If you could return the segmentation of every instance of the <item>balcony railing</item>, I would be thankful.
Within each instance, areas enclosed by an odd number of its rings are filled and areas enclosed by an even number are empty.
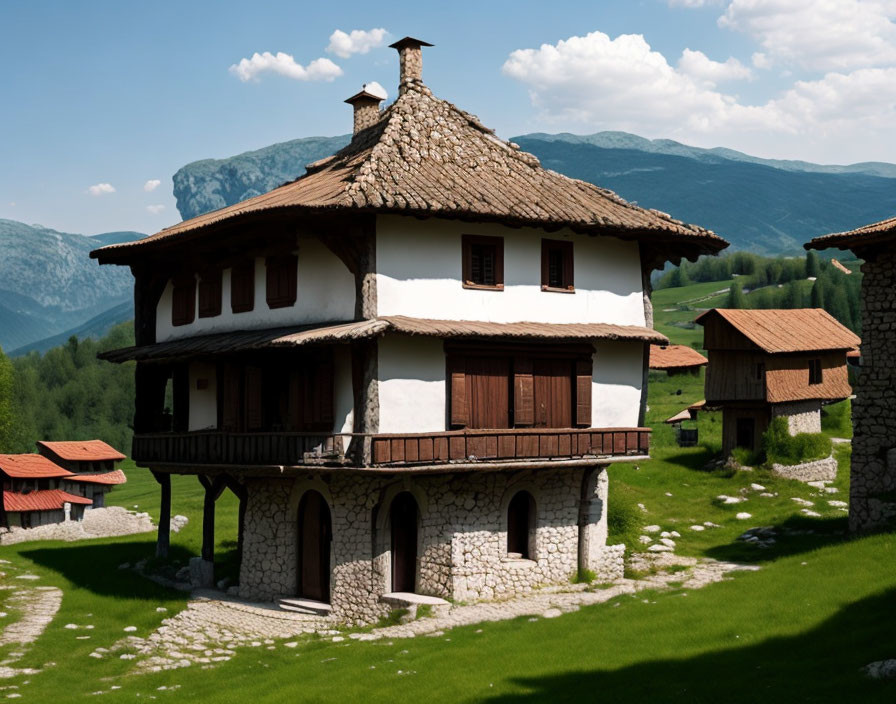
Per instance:
[[[453,431],[412,434],[371,434],[371,464],[376,467],[416,466],[455,463],[479,463],[516,461],[606,458],[649,454],[650,428],[510,429]],[[269,465],[290,466],[330,464],[346,465],[344,438],[363,436],[276,432],[236,433],[213,431],[142,434],[134,436],[132,456],[138,463],[249,466]]]

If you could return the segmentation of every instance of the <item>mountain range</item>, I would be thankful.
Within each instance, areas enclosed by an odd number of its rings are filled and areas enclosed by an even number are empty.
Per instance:
[[[838,167],[807,162],[763,159],[725,148],[701,149],[670,140],[650,140],[623,132],[602,132],[585,136],[535,133],[512,138],[524,149],[536,155],[547,168],[609,188],[630,201],[712,229],[730,241],[733,247],[770,255],[802,252],[802,243],[819,234],[852,228],[896,213],[896,165],[877,161]],[[350,134],[329,138],[316,137],[294,140],[220,160],[205,160],[185,165],[174,175],[174,194],[184,219],[240,201],[302,176],[306,164],[331,154],[349,142]]]

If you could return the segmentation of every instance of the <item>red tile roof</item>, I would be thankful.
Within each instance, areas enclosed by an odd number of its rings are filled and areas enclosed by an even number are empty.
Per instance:
[[[124,460],[126,456],[100,439],[83,441],[39,441],[36,445],[49,449],[61,459],[72,461],[91,461]]]
[[[685,345],[651,345],[650,350],[650,357],[649,364],[650,368],[660,370],[672,368],[693,367],[701,366],[708,363],[708,359],[692,348]]]
[[[121,469],[112,471],[99,473],[77,473],[69,477],[67,480],[87,483],[107,485],[116,485],[126,483],[127,479],[123,471]]]
[[[33,454],[18,454],[14,455],[0,454],[0,471],[10,477],[15,478],[54,478],[70,476],[72,473],[60,467],[44,456]]]
[[[896,217],[892,217],[882,221],[866,225],[850,231],[830,234],[814,238],[803,246],[807,249],[823,249],[831,247],[836,247],[841,249],[860,248],[868,246],[891,244],[896,234]]]
[[[711,309],[694,320],[702,326],[710,316],[718,315],[766,353],[811,352],[827,350],[848,350],[860,345],[860,338],[822,309],[807,308],[803,309]]]
[[[45,511],[62,509],[64,503],[87,505],[92,504],[92,499],[74,495],[58,489],[51,490],[40,490],[23,493],[3,491],[3,504],[6,511],[16,512],[29,511]]]

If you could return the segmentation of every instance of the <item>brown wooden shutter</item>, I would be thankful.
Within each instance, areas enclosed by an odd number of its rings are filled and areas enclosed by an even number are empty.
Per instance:
[[[563,285],[568,290],[574,290],[574,247],[572,242],[567,242],[563,250],[562,261],[563,259]]]
[[[514,425],[518,427],[529,427],[535,424],[533,363],[531,357],[517,357],[514,362]]]
[[[253,258],[248,261],[236,264],[231,268],[231,308],[233,313],[247,312],[253,310],[254,306],[255,280],[255,262]]]
[[[287,254],[269,256],[266,260],[266,295],[268,306],[272,308],[288,307],[295,304],[297,297],[297,271],[298,259],[296,255]]]
[[[206,271],[202,273],[198,289],[199,295],[199,317],[214,317],[220,315],[221,311],[222,287],[222,271],[218,268],[214,268]]]
[[[592,421],[592,375],[593,363],[591,359],[582,359],[576,361],[576,425],[582,427],[591,427]]]
[[[234,364],[222,363],[218,368],[218,374],[221,409],[220,418],[221,429],[229,431],[238,431],[240,424],[240,381],[239,370]]]
[[[454,428],[465,427],[468,422],[465,358],[457,356],[449,356],[447,360],[449,389],[449,408],[450,425]]]
[[[261,429],[263,425],[262,392],[262,370],[258,367],[245,367],[245,405],[246,429],[252,431]]]
[[[193,322],[195,317],[196,295],[196,278],[191,274],[185,276],[179,277],[173,281],[172,304],[172,325],[177,326],[189,324]]]

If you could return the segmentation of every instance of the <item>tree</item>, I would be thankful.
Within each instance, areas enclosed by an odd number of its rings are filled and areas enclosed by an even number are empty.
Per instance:
[[[806,257],[806,277],[818,277],[820,272],[818,253],[813,250],[808,250]]]
[[[14,440],[16,432],[16,416],[14,412],[14,379],[13,364],[0,348],[0,448],[5,452],[9,452]]]
[[[804,307],[803,296],[803,291],[798,281],[792,280],[783,288],[783,294],[781,298],[780,307],[787,309],[795,309]]]
[[[823,282],[819,277],[813,284],[810,295],[810,307],[815,308],[824,308]]]
[[[741,309],[747,307],[746,298],[739,282],[732,283],[725,303],[725,307],[731,309]]]

